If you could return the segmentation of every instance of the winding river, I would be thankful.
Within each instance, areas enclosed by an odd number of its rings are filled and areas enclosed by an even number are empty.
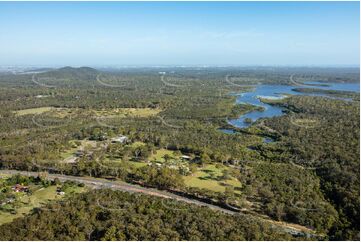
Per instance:
[[[314,88],[326,90],[347,91],[360,92],[360,83],[337,83],[315,82],[307,82],[307,84],[299,86],[281,85],[275,85],[263,84],[255,86],[255,89],[251,92],[243,93],[237,96],[237,103],[245,103],[249,104],[263,107],[265,111],[252,111],[245,114],[236,119],[229,120],[230,124],[238,128],[244,128],[248,127],[255,121],[261,118],[265,118],[279,116],[283,114],[283,108],[277,106],[273,106],[262,102],[258,99],[261,97],[271,99],[278,99],[283,98],[285,94],[298,95],[305,95],[320,96],[331,97],[326,94],[314,93],[301,93],[292,90],[295,88]],[[221,131],[229,134],[232,133],[230,130],[224,130]],[[251,118],[252,122],[245,122],[246,118],[249,121]]]

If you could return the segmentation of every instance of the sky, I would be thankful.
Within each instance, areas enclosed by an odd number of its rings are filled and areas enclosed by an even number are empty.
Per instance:
[[[304,66],[348,66],[359,65],[360,57],[360,23],[359,2],[101,2],[0,2],[0,65],[59,66],[132,66],[178,65],[241,66],[261,65]]]

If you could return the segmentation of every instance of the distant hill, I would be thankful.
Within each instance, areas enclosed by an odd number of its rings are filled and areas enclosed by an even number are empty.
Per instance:
[[[82,67],[76,68],[68,66],[65,67],[54,70],[53,70],[43,73],[50,76],[58,76],[76,78],[92,77],[96,76],[98,73],[98,71],[96,69],[88,67]]]
[[[96,78],[99,73],[97,70],[89,67],[82,67],[76,68],[68,66],[54,70],[52,70],[36,75],[35,80],[36,81],[43,84],[48,85],[65,86],[63,85],[70,86],[88,83],[95,82]]]

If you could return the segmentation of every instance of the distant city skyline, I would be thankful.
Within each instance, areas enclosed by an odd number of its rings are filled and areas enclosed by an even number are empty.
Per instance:
[[[360,59],[360,23],[359,2],[0,2],[0,66],[7,66],[163,66],[358,66]]]

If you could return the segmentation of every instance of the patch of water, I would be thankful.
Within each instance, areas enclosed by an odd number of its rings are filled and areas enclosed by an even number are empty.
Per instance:
[[[229,120],[230,124],[238,128],[244,128],[249,127],[252,123],[261,118],[267,118],[272,117],[279,116],[283,115],[283,108],[276,106],[271,105],[264,103],[260,100],[260,97],[271,99],[280,99],[285,97],[285,94],[298,95],[325,96],[329,96],[325,94],[319,94],[315,93],[311,94],[301,93],[294,91],[295,86],[283,85],[275,85],[263,84],[255,87],[253,91],[244,93],[237,97],[237,103],[244,103],[263,107],[265,111],[259,111],[257,110],[249,112],[243,115],[236,119]],[[360,92],[360,83],[336,83],[314,82],[306,82],[315,85],[319,84],[317,88],[326,90],[349,91]],[[310,86],[306,85],[304,87],[310,88]],[[252,120],[252,122],[248,121]]]

